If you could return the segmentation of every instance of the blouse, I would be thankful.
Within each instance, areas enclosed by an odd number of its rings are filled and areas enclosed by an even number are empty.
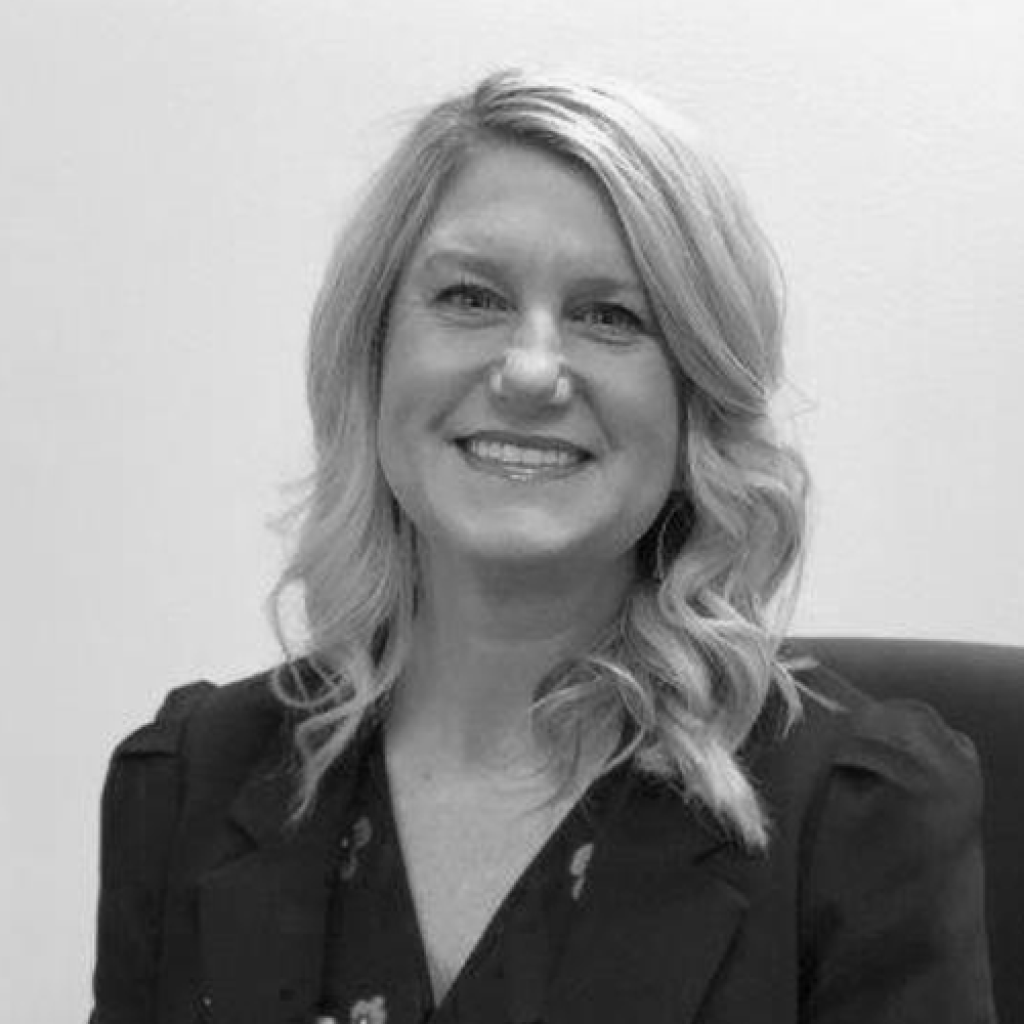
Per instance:
[[[328,926],[321,1021],[342,1024],[477,1024],[481,1021],[527,1022],[539,1019],[549,973],[555,969],[586,892],[587,869],[604,830],[627,795],[630,780],[621,769],[596,780],[562,820],[507,893],[439,1005],[435,1004],[426,955],[398,834],[383,752],[382,730],[377,727],[368,742],[338,850],[337,872]]]

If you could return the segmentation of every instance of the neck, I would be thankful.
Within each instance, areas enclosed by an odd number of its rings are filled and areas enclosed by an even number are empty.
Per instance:
[[[571,573],[549,566],[532,571],[476,570],[427,557],[421,571],[422,586],[409,661],[389,714],[389,744],[392,750],[404,749],[421,764],[428,760],[435,771],[463,774],[506,770],[513,765],[535,768],[542,758],[532,734],[529,714],[535,687],[556,664],[589,649],[617,615],[634,576],[632,561]]]

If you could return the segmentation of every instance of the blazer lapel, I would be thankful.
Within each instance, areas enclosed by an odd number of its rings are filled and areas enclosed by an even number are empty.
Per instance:
[[[326,776],[313,815],[294,830],[286,826],[294,778],[286,768],[288,753],[286,741],[278,736],[231,807],[230,822],[243,832],[245,848],[240,855],[203,874],[198,886],[199,931],[207,985],[206,1002],[216,1024],[282,1024],[286,1021],[313,1019],[321,991],[324,945],[330,896],[334,883],[335,848],[358,777],[352,766],[358,763],[357,743]]]
[[[748,904],[744,879],[751,860],[714,825],[666,787],[633,780],[596,849],[584,883],[579,920],[558,963],[543,1006],[517,1007],[517,1021],[542,1019],[553,1024],[597,1024],[635,1020],[650,1024],[691,1024],[710,983],[729,950]],[[334,887],[335,851],[357,781],[365,733],[326,778],[313,816],[294,831],[286,828],[293,778],[286,769],[288,746],[282,733],[272,744],[231,807],[227,858],[201,876],[198,883],[199,928],[210,1019],[217,1024],[284,1024],[315,1019],[321,993],[324,950],[330,894]]]
[[[581,916],[556,972],[543,1017],[554,1024],[599,1024],[603,1022],[642,1021],[646,1024],[690,1024],[713,977],[728,952],[748,905],[743,878],[749,858],[726,835],[666,787],[637,781],[597,846],[580,909]]]

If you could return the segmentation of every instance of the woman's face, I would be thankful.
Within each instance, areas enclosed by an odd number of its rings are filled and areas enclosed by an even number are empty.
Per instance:
[[[679,451],[679,404],[673,370],[656,335],[639,280],[611,209],[584,172],[537,149],[510,146],[489,148],[476,155],[450,187],[406,267],[393,302],[385,344],[378,441],[381,464],[392,491],[432,555],[477,563],[561,567],[631,561],[636,544],[660,511],[675,480]]]

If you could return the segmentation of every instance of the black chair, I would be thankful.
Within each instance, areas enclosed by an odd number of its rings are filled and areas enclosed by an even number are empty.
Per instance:
[[[1024,1024],[1024,648],[948,641],[821,637],[800,639],[793,644],[870,694],[880,698],[905,697],[923,700],[935,708],[951,726],[970,736],[979,752],[985,787],[983,827],[986,861],[987,914],[996,1003],[1002,1024]]]

